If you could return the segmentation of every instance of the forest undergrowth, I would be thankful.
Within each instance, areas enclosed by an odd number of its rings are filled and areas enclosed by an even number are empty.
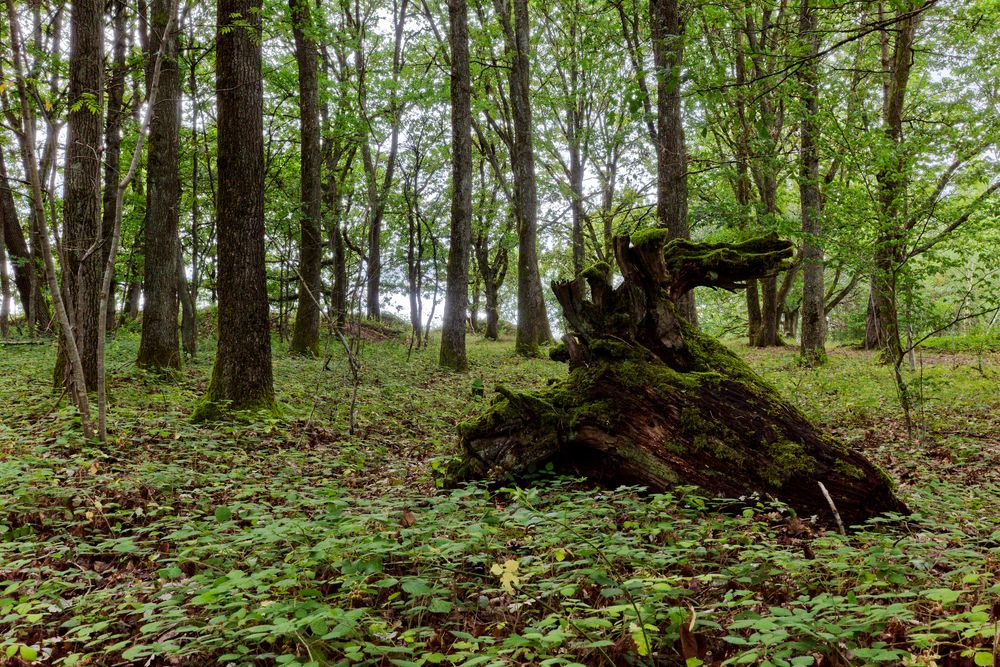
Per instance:
[[[338,342],[327,342],[330,360],[295,358],[276,348],[275,381],[283,413],[246,414],[232,422],[192,423],[190,413],[205,389],[212,362],[206,353],[167,381],[134,368],[138,337],[121,331],[109,350],[110,440],[106,447],[84,441],[71,407],[51,391],[53,345],[19,345],[0,348],[0,660],[12,665],[687,665],[997,665],[1000,612],[1000,356],[938,349],[921,353],[906,378],[915,401],[913,438],[909,440],[890,371],[864,352],[837,348],[824,368],[802,369],[791,349],[764,352],[733,346],[800,408],[887,469],[915,516],[874,521],[845,537],[793,515],[767,499],[744,499],[740,509],[687,488],[653,496],[635,488],[601,489],[541,471],[535,484],[443,488],[442,473],[457,446],[456,425],[487,408],[498,383],[526,390],[566,373],[562,364],[515,357],[512,342],[470,344],[470,375],[439,371],[435,347],[408,355],[403,337],[364,342],[353,436],[349,431],[352,374]]]

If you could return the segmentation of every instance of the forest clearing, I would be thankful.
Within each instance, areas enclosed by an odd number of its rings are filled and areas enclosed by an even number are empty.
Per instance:
[[[877,520],[843,537],[762,498],[735,509],[688,487],[652,495],[635,488],[602,488],[540,471],[534,483],[440,488],[441,473],[457,450],[456,425],[486,410],[497,385],[534,390],[566,372],[563,364],[515,356],[510,340],[470,344],[470,376],[439,370],[432,346],[409,357],[404,336],[364,343],[355,436],[348,435],[352,377],[343,350],[330,340],[331,362],[276,354],[275,375],[282,415],[246,412],[237,422],[192,424],[190,414],[211,372],[206,354],[166,386],[130,364],[137,337],[122,332],[109,353],[115,408],[108,445],[82,443],[72,408],[57,404],[44,378],[54,352],[52,346],[8,346],[0,359],[1,525],[0,622],[10,663],[81,664],[213,665],[218,664],[569,665],[574,664],[989,665],[996,654],[1000,588],[1000,404],[998,352],[920,351],[915,439],[908,443],[890,370],[871,363],[871,353],[837,347],[823,369],[802,368],[791,350],[737,350],[790,401],[890,472],[914,515],[901,524]]]

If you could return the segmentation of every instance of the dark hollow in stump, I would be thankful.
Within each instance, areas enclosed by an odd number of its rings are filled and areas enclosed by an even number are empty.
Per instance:
[[[614,250],[624,280],[613,288],[611,266],[601,263],[584,272],[591,296],[586,300],[578,280],[552,283],[570,329],[551,356],[569,362],[569,377],[544,391],[517,393],[505,390],[486,414],[459,427],[464,453],[459,475],[464,479],[518,476],[551,461],[556,469],[609,483],[639,484],[655,492],[679,484],[695,484],[709,492],[731,498],[756,494],[775,497],[805,516],[817,515],[823,523],[833,524],[833,513],[819,485],[825,486],[845,524],[855,524],[885,512],[908,513],[885,473],[860,455],[827,436],[720,342],[692,328],[678,313],[674,302],[696,285],[737,290],[749,279],[770,275],[786,267],[793,252],[793,243],[770,236],[738,244],[707,244],[667,238],[665,229],[615,238]]]

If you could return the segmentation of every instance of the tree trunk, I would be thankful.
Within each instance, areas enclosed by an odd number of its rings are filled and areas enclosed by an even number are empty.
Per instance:
[[[676,239],[668,242],[668,230],[652,230],[634,238],[616,237],[615,252],[624,280],[613,288],[611,266],[601,264],[588,271],[589,301],[573,280],[552,285],[570,327],[558,356],[570,362],[569,378],[541,392],[516,393],[505,390],[489,412],[459,429],[466,457],[455,472],[460,478],[520,474],[551,461],[556,469],[612,483],[638,484],[658,492],[679,484],[697,484],[709,492],[732,498],[754,494],[774,496],[799,512],[832,523],[832,512],[819,484],[826,488],[845,523],[858,523],[885,511],[906,512],[908,508],[893,494],[892,483],[880,469],[822,433],[726,347],[687,324],[674,302],[685,292],[698,285],[732,289],[742,286],[748,277],[773,274],[785,266],[794,246],[771,236],[736,245],[698,244]]]
[[[783,343],[778,334],[778,329],[780,310],[778,298],[777,275],[763,277],[759,282],[761,290],[761,314],[760,327],[752,344],[756,347],[770,347],[782,345]]]
[[[466,320],[468,301],[468,273],[471,237],[472,205],[472,186],[471,87],[468,33],[468,0],[449,0],[449,38],[451,53],[451,75],[450,79],[452,136],[452,175],[451,230],[447,266],[446,294],[439,363],[442,367],[464,372],[468,367],[465,344]]]
[[[178,252],[177,265],[177,287],[181,309],[181,337],[183,350],[190,360],[197,355],[197,317],[194,296],[190,290],[187,279],[183,258],[183,252],[178,242],[177,248]]]
[[[808,44],[810,59],[800,71],[802,90],[802,116],[800,134],[800,194],[803,240],[801,256],[803,265],[802,328],[800,348],[803,361],[810,366],[821,364],[826,358],[825,346],[826,330],[823,250],[818,239],[822,231],[819,156],[817,144],[818,90],[818,64],[816,60],[819,49],[819,37],[816,33],[817,15],[809,0],[801,0],[800,19],[800,38]]]
[[[38,331],[44,331],[50,327],[50,317],[41,287],[46,279],[41,267],[36,265],[20,224],[11,186],[8,177],[3,151],[0,151],[0,224],[3,228],[2,236],[13,271],[13,281],[25,314],[25,320]]]
[[[414,210],[415,206],[409,200],[413,194],[408,185],[404,189],[404,196],[408,201],[406,214],[407,220],[407,266],[408,296],[410,311],[410,321],[412,332],[411,342],[419,348],[419,343],[421,339],[422,325],[421,280],[421,263],[422,255],[420,225]]]
[[[114,14],[113,18],[114,32],[112,72],[107,85],[108,102],[105,126],[105,137],[102,229],[105,236],[111,233],[114,225],[116,195],[120,174],[121,142],[121,128],[124,115],[123,105],[125,82],[127,72],[126,53],[126,32],[127,22],[126,3],[122,0],[114,0],[112,4]],[[107,302],[108,308],[105,314],[108,330],[113,329],[115,322],[114,280],[112,281]],[[111,249],[105,246],[103,256],[106,259]]]
[[[79,350],[87,390],[96,389],[98,373],[97,349],[100,290],[104,265],[102,247],[100,179],[102,143],[103,69],[103,2],[99,0],[73,0],[72,4],[69,79],[66,167],[64,179],[63,250],[66,262],[64,269],[69,298],[67,309]],[[57,357],[56,377],[61,385],[68,379],[65,349]]]
[[[211,418],[227,407],[235,409],[274,408],[274,396],[265,265],[263,107],[261,36],[261,0],[218,0],[218,17],[231,17],[232,25],[220,20],[216,40],[216,84],[218,111],[218,191],[217,195],[218,299],[218,346],[213,372],[206,399],[195,413],[197,418]]]
[[[319,355],[319,348],[321,275],[323,243],[321,228],[323,193],[322,189],[318,67],[319,57],[317,46],[312,36],[314,30],[308,0],[289,0],[292,16],[296,60],[298,71],[301,150],[301,192],[298,302],[290,350],[294,354]]]
[[[356,152],[353,147],[346,150],[336,138],[329,136],[334,133],[328,129],[328,134],[324,141],[323,151],[326,176],[323,194],[323,200],[328,220],[326,227],[328,244],[333,258],[333,279],[331,289],[331,302],[332,316],[341,330],[345,326],[347,310],[347,273],[345,243],[342,232],[343,202],[342,184],[351,166]],[[324,126],[330,122],[328,107],[324,105],[321,110]],[[340,157],[346,153],[343,166]]]
[[[683,26],[679,0],[651,0],[650,15],[657,89],[657,130],[656,137],[657,173],[657,213],[658,225],[669,230],[671,237],[689,239],[688,211],[687,162],[681,103],[681,72],[683,56]],[[693,326],[697,326],[697,312],[693,293],[686,293],[678,305],[685,317]]]
[[[9,334],[9,322],[11,297],[10,284],[10,276],[8,268],[4,227],[0,219],[0,337],[7,338]]]
[[[179,142],[180,92],[177,53],[178,30],[176,17],[171,20],[172,4],[170,0],[153,0],[150,9],[150,53],[158,53],[163,42],[163,54],[156,105],[150,122],[147,173],[147,202],[144,229],[143,317],[137,365],[148,369],[177,369],[181,365],[178,318],[178,234],[180,181],[178,169],[179,159]],[[147,87],[151,85],[152,71],[152,67],[147,73]]]
[[[486,324],[484,335],[487,340],[499,340],[499,291],[505,279],[508,265],[508,253],[503,246],[498,247],[495,258],[491,262],[488,241],[488,234],[485,230],[478,233],[474,242],[474,248],[478,267],[483,280],[483,288],[485,300]]]
[[[902,145],[903,111],[910,72],[913,61],[913,48],[919,13],[912,12],[896,25],[893,53],[889,66],[890,75],[884,94],[883,122],[885,135],[892,147],[892,154],[877,175],[879,186],[879,232],[875,246],[868,326],[872,332],[871,341],[882,353],[883,360],[891,364],[902,357],[896,298],[897,273],[901,268],[906,252],[905,246],[904,205],[909,157]]]
[[[552,341],[539,272],[537,250],[537,216],[538,202],[533,143],[533,125],[530,101],[529,20],[527,0],[513,0],[513,22],[506,16],[505,24],[508,31],[508,52],[512,59],[509,75],[510,99],[514,130],[514,140],[511,149],[511,156],[514,179],[514,206],[518,229],[518,318],[515,348],[520,355],[532,356],[538,354],[538,347]]]
[[[398,92],[404,60],[403,42],[405,22],[408,15],[409,0],[402,0],[398,5],[393,7],[394,41],[391,76],[393,85],[390,90],[388,104],[388,114],[390,121],[389,149],[386,157],[384,174],[379,185],[377,165],[369,141],[370,137],[366,134],[361,144],[362,160],[367,180],[368,212],[368,240],[366,305],[369,318],[380,320],[381,299],[380,294],[382,262],[381,255],[382,245],[381,241],[382,225],[389,192],[392,186],[398,151],[399,133],[404,107]],[[350,9],[345,9],[348,24],[356,31],[355,65],[358,90],[358,109],[366,132],[370,132],[372,121],[367,101],[367,60],[363,46],[366,33],[363,16],[351,14]]]

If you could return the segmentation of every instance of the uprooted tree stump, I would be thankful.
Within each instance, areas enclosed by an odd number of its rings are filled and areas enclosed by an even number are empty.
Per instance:
[[[514,392],[504,389],[486,414],[459,427],[464,453],[459,475],[465,479],[520,475],[551,462],[557,470],[609,483],[639,484],[655,492],[680,484],[693,484],[720,496],[735,498],[756,493],[783,501],[802,515],[816,515],[832,525],[834,515],[820,485],[826,489],[845,524],[859,523],[883,512],[909,512],[894,493],[891,479],[868,460],[827,436],[722,344],[693,328],[678,313],[675,301],[697,285],[737,290],[749,279],[767,276],[786,267],[793,252],[793,243],[770,236],[738,244],[706,244],[667,238],[665,229],[616,238],[613,249],[624,280],[614,288],[611,267],[603,262],[584,272],[591,296],[586,300],[579,280],[552,284],[570,329],[551,356],[569,362],[568,378],[540,392]]]

